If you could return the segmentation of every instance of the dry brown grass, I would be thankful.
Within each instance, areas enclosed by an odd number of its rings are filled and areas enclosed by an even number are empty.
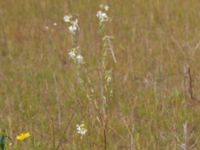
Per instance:
[[[59,144],[58,149],[83,150],[103,150],[103,135],[102,126],[97,120],[97,114],[91,104],[87,101],[83,91],[76,85],[75,70],[67,56],[68,49],[71,47],[70,38],[66,25],[62,19],[65,14],[70,13],[76,15],[80,22],[81,29],[80,34],[80,45],[87,63],[95,90],[99,88],[98,70],[98,64],[101,52],[99,48],[100,41],[97,30],[98,26],[96,16],[96,12],[100,3],[104,3],[107,1],[93,0],[19,0],[15,1],[9,0],[0,0],[0,125],[0,129],[5,129],[7,134],[14,140],[16,135],[22,132],[29,131],[32,136],[22,143],[15,143],[23,149],[45,150],[50,149],[55,150]],[[179,149],[181,144],[185,142],[184,137],[183,125],[187,123],[188,136],[194,135],[187,139],[187,150],[194,144],[194,148],[200,149],[200,142],[195,143],[199,138],[200,127],[199,116],[200,112],[199,108],[200,88],[199,74],[200,66],[199,59],[200,53],[198,48],[193,52],[200,40],[200,4],[198,0],[190,0],[186,1],[180,0],[111,0],[106,2],[111,6],[109,15],[113,18],[106,31],[114,37],[113,44],[118,62],[114,67],[114,97],[109,101],[107,138],[108,150],[165,150]],[[191,102],[186,91],[187,87],[184,83],[186,79],[183,69],[185,64],[190,65],[195,102]],[[88,128],[88,133],[81,141],[76,132],[76,124],[83,120]],[[46,25],[50,27],[49,31],[44,30]],[[52,26],[54,22],[58,23],[57,27]],[[14,149],[12,145],[6,149]]]

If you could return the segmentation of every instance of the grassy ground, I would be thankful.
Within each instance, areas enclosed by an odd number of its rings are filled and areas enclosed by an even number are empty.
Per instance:
[[[200,39],[200,4],[198,0],[190,0],[186,1],[180,0],[114,0],[110,1],[90,0],[19,0],[0,0],[0,129],[5,130],[7,135],[14,140],[11,146],[8,140],[6,149],[13,150],[16,146],[21,150],[105,150],[104,126],[99,119],[98,110],[95,109],[94,103],[87,100],[86,93],[77,83],[74,65],[68,57],[68,51],[72,45],[67,26],[63,21],[63,16],[70,13],[76,15],[80,24],[80,45],[89,73],[95,92],[96,101],[101,102],[98,91],[100,83],[98,65],[101,58],[100,39],[98,33],[98,24],[96,13],[101,3],[107,3],[111,7],[109,14],[112,18],[112,22],[107,27],[107,33],[114,36],[113,42],[117,63],[113,65],[113,97],[109,99],[107,107],[107,125],[106,132],[107,140],[106,145],[108,150],[174,150],[182,148],[181,150],[200,149],[199,139],[200,131],[200,109],[198,101],[200,97],[200,76],[199,72],[200,68],[199,58],[200,54],[198,46]],[[83,120],[88,130],[87,134],[82,138],[76,133],[76,124]],[[23,132],[30,132],[31,137],[23,141],[16,141],[15,136]],[[183,71],[186,64],[190,67],[190,74]],[[194,98],[190,98],[190,91],[192,87]],[[45,30],[45,26],[49,26],[49,30]],[[55,21],[58,26],[52,26]],[[192,82],[192,86],[187,85]]]

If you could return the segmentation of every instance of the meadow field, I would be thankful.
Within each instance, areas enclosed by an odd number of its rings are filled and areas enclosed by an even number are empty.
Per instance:
[[[0,0],[0,149],[7,150],[200,150],[200,145],[200,9],[200,0],[62,0]],[[23,133],[28,136],[19,135]]]

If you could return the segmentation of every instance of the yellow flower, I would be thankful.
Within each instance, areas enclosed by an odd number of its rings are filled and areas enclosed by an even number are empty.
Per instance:
[[[28,132],[24,133],[22,133],[16,137],[16,139],[22,141],[29,137],[30,137],[30,133]]]

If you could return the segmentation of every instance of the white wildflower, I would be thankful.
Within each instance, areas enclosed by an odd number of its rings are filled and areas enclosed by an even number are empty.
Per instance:
[[[105,10],[106,11],[110,10],[109,9],[109,6],[104,4],[102,4],[101,3],[100,8]]]
[[[76,30],[77,32],[77,27],[73,25],[72,25],[68,27],[70,33],[75,34]]]
[[[63,19],[64,19],[65,22],[70,22],[70,21],[72,17],[71,15],[65,15]]]
[[[81,125],[78,124],[76,125],[77,133],[81,135],[82,136],[86,134],[87,132],[87,130],[84,123],[79,124]]]
[[[83,62],[83,56],[79,54],[79,55],[76,56],[76,59],[78,64],[82,64]]]
[[[107,5],[104,6],[105,11],[108,11],[109,10],[109,6]]]
[[[100,22],[105,22],[109,20],[109,18],[105,12],[99,11],[98,11],[96,15]]]
[[[77,19],[73,21],[71,21],[71,25],[69,27],[69,31],[73,34],[75,34],[78,29],[79,31],[78,19]]]
[[[69,58],[75,59],[76,55],[76,54],[73,50],[68,53],[68,55],[71,57]]]

